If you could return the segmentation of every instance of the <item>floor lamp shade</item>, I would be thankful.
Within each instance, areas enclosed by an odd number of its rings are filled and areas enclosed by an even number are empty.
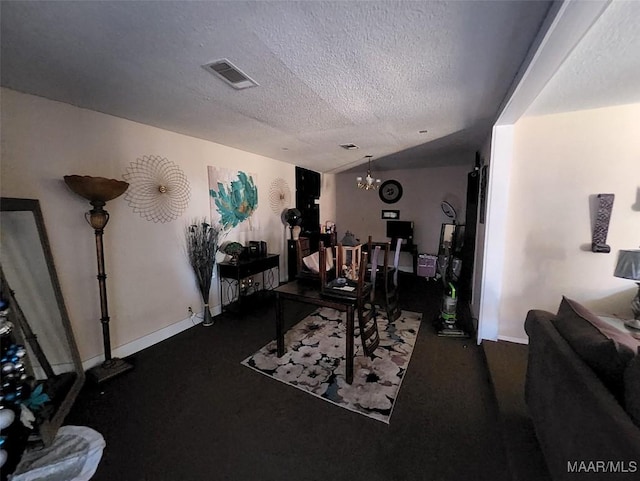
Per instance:
[[[615,269],[614,276],[626,279],[640,281],[640,250],[621,250],[619,253],[619,257]]]
[[[110,217],[108,212],[104,208],[106,202],[114,199],[123,194],[129,186],[127,182],[99,177],[69,175],[64,177],[65,183],[75,193],[88,200],[93,208],[85,214],[85,218],[95,232],[96,250],[98,265],[98,273],[97,277],[99,286],[102,328],[105,360],[102,364],[87,371],[88,378],[98,383],[106,381],[133,368],[133,366],[121,359],[111,357],[111,352],[108,305],[106,285],[106,274],[104,264],[104,257],[103,234]]]

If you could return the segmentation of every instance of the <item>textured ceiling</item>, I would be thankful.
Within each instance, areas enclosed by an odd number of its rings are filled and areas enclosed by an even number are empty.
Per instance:
[[[640,102],[640,0],[622,1],[617,0],[611,3],[585,35],[527,111],[525,115],[539,115],[633,103]]]
[[[473,154],[488,134],[516,74],[549,9],[550,1],[352,1],[276,1],[176,2],[162,1],[1,2],[1,83],[6,87],[227,145],[323,172],[339,172],[363,162],[364,155],[373,154],[375,168],[381,170],[473,162]],[[230,60],[259,83],[258,87],[237,91],[202,69],[200,65],[222,58]],[[347,152],[338,145],[353,142],[361,149]]]

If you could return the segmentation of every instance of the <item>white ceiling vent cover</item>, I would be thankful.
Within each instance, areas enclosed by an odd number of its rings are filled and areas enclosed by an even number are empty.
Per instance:
[[[222,59],[201,66],[206,70],[220,78],[230,85],[234,88],[239,90],[260,85],[258,83],[249,77],[234,65],[228,59]]]

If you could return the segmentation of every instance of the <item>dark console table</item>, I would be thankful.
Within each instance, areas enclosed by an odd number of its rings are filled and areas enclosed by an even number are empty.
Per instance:
[[[237,263],[227,262],[218,262],[218,272],[220,279],[220,299],[222,310],[233,303],[237,304],[238,308],[242,308],[247,297],[263,294],[265,290],[272,290],[278,287],[280,275],[279,268],[279,254],[269,254],[265,256],[240,259]],[[262,283],[255,281],[254,276],[261,274]],[[276,277],[273,269],[278,269]]]

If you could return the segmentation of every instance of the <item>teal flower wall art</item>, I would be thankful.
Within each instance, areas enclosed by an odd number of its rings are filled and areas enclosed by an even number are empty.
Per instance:
[[[217,211],[220,216],[220,221],[224,230],[228,230],[237,226],[241,223],[250,218],[258,206],[258,192],[252,177],[243,172],[239,171],[237,174],[237,180],[232,180],[227,187],[221,182],[217,182],[217,189],[210,189],[210,195],[213,199]]]

